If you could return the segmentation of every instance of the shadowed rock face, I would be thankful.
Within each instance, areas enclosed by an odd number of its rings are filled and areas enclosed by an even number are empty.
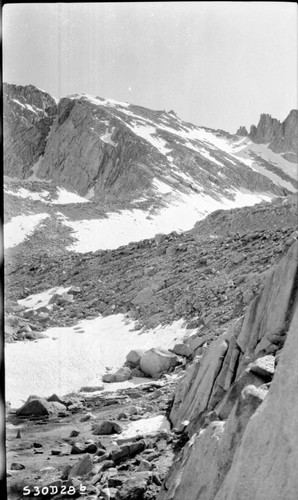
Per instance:
[[[37,162],[39,158],[44,152],[47,137],[57,111],[57,105],[55,100],[47,93],[31,85],[27,86],[20,86],[4,83],[3,88],[4,101],[3,106],[4,138],[4,149],[5,153],[4,164],[4,174],[13,177],[17,177],[23,179],[31,175],[31,167]]]
[[[39,169],[39,175],[43,178],[50,178],[58,184],[85,195],[94,187],[94,196],[102,201],[106,198],[121,197],[129,197],[130,194],[149,187],[152,174],[148,166],[146,168],[144,158],[150,154],[149,145],[141,141],[118,119],[103,106],[97,106],[86,100],[75,100],[68,98],[63,98],[60,102],[58,108],[58,116],[51,131],[46,150]]]
[[[284,153],[284,156],[288,161],[297,162],[298,142],[298,110],[292,110],[287,117],[282,123],[278,120],[273,118],[267,114],[261,114],[259,122],[257,126],[253,125],[251,127],[249,137],[256,143],[260,143],[269,144],[269,148],[276,153]]]
[[[189,368],[176,393],[171,415],[172,422],[176,426],[185,419],[190,421],[187,430],[191,438],[175,461],[157,500],[179,500],[184,497],[193,500],[260,500],[285,498],[295,500],[297,495],[298,441],[294,428],[298,418],[297,384],[298,380],[297,353],[298,304],[297,297],[298,257],[298,242],[290,247],[286,255],[266,279],[262,293],[252,302],[244,317],[239,319],[230,329],[213,343],[205,354],[195,360],[193,367]],[[274,373],[274,360],[277,367]]]

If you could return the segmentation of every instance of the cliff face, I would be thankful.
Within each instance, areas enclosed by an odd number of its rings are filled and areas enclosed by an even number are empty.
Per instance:
[[[146,164],[145,158],[150,155],[149,145],[139,140],[125,125],[120,118],[116,116],[102,105],[95,105],[88,99],[79,99],[63,98],[60,102],[58,108],[58,114],[49,136],[45,153],[40,165],[39,174],[40,178],[50,178],[56,183],[74,190],[83,195],[87,194],[91,189],[96,198],[102,200],[115,197],[129,197],[130,193],[137,193],[150,185],[150,181],[153,176]],[[152,155],[152,162],[154,162],[154,155]]]
[[[260,500],[285,498],[295,500],[297,495],[298,481],[296,472],[298,464],[298,444],[294,426],[298,418],[298,401],[296,388],[298,383],[297,352],[298,303],[297,298],[298,262],[298,242],[295,242],[275,269],[268,275],[262,292],[250,305],[244,317],[237,320],[232,327],[214,342],[206,352],[202,348],[202,353],[188,369],[177,390],[171,414],[171,420],[176,427],[187,420],[187,432],[191,438],[175,461],[157,500],[180,500],[184,498],[191,500]]]
[[[3,88],[4,101],[3,106],[4,140],[4,174],[12,177],[25,178],[31,174],[30,169],[44,152],[47,137],[57,111],[56,101],[47,93],[31,85],[27,86],[20,86],[4,83]]]
[[[262,114],[257,127],[252,124],[249,135],[253,142],[269,144],[269,148],[276,153],[284,153],[284,157],[289,161],[293,162],[297,162],[298,154],[298,110],[292,110],[287,117],[282,123],[276,119],[267,114]]]

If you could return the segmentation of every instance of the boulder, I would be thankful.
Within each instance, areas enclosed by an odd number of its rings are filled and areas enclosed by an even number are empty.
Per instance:
[[[146,306],[150,304],[153,301],[154,297],[154,292],[151,287],[146,287],[140,291],[132,301],[133,304],[139,306]]]
[[[92,460],[89,454],[86,454],[86,456],[74,465],[70,470],[68,475],[68,479],[75,477],[82,477],[88,474],[92,469]]]
[[[157,348],[152,348],[144,353],[141,357],[140,363],[140,367],[143,373],[152,377],[157,377],[171,368],[176,366],[178,363],[178,357],[173,353],[165,349]]]
[[[157,268],[155,267],[148,267],[144,269],[144,275],[149,277],[154,275],[157,271]]]
[[[252,363],[248,365],[247,369],[263,378],[263,379],[268,380],[272,380],[274,374],[275,368],[275,357],[271,355],[266,355],[268,356],[264,356],[257,359]]]
[[[118,490],[115,497],[115,500],[138,500],[142,499],[145,492],[151,476],[151,473],[148,471],[143,471],[141,472],[134,472],[129,475],[126,480]]]
[[[118,423],[111,421],[104,421],[99,423],[93,424],[92,429],[94,435],[108,435],[116,433],[119,434],[122,432],[122,428]]]
[[[157,246],[158,246],[166,240],[167,238],[166,234],[162,233],[159,233],[155,235],[154,239]]]
[[[46,416],[57,413],[60,411],[65,410],[65,406],[57,402],[50,402],[43,398],[39,398],[33,397],[33,399],[29,399],[21,408],[17,410],[16,414],[19,416]]]
[[[176,344],[175,344],[172,350],[173,352],[179,356],[189,357],[191,354],[190,346],[186,343],[178,343]]]
[[[135,367],[139,366],[141,358],[145,351],[141,349],[134,349],[130,351],[129,352],[126,357],[126,362],[129,363],[129,366]]]
[[[127,367],[122,367],[115,372],[106,374],[102,377],[103,382],[111,383],[116,382],[121,382],[132,379],[132,374],[130,369]]]

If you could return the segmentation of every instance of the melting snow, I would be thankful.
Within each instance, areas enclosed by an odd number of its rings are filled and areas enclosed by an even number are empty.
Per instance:
[[[266,160],[276,165],[288,175],[294,179],[298,180],[298,170],[297,163],[293,163],[288,161],[279,154],[275,153],[269,149],[266,145],[260,144],[256,144],[252,143],[249,145],[249,149]]]
[[[153,182],[153,186],[157,189],[159,193],[164,194],[170,193],[173,191],[172,187],[157,179],[154,179]]]
[[[135,121],[130,122],[130,124],[126,124],[135,134],[141,137],[150,143],[154,147],[162,154],[165,155],[171,151],[171,148],[166,147],[166,141],[160,137],[157,136],[157,131],[156,127],[146,123],[148,120],[144,120],[145,123],[142,123]]]
[[[61,204],[82,203],[87,203],[90,201],[85,198],[82,197],[75,193],[71,192],[68,191],[63,188],[58,188],[58,199],[53,200],[51,204]]]
[[[61,396],[87,385],[102,385],[101,377],[106,371],[106,367],[117,368],[123,365],[126,356],[131,349],[136,348],[148,349],[154,347],[170,348],[185,336],[188,331],[182,327],[183,320],[177,321],[170,325],[159,327],[143,333],[133,330],[134,322],[130,322],[121,314],[112,316],[100,317],[90,320],[84,320],[78,323],[76,327],[51,328],[43,332],[50,337],[36,341],[20,342],[5,345],[6,389],[6,400],[11,402],[14,407],[19,407],[32,393],[45,397],[55,393]]]
[[[215,163],[221,166],[225,166],[223,164],[210,155],[210,152],[203,148],[202,147],[199,151],[201,155],[202,155],[213,162],[214,163]]]
[[[28,309],[35,309],[43,306],[47,306],[50,299],[55,293],[57,293],[61,294],[68,291],[71,287],[64,288],[66,287],[55,287],[48,290],[35,294],[28,296],[27,298],[18,300],[18,304],[22,305]]]
[[[24,188],[21,188],[17,191],[12,191],[5,189],[5,193],[9,194],[26,199],[31,199],[36,201],[40,201],[47,204],[47,200],[44,199],[50,195],[50,193],[49,192],[44,190],[40,192],[32,192]]]
[[[162,431],[166,432],[170,432],[170,423],[164,415],[159,415],[145,419],[141,419],[137,421],[130,422],[127,428],[116,438],[116,442],[119,443],[130,439],[139,436],[150,436]]]
[[[105,133],[104,136],[100,136],[101,140],[108,144],[112,145],[113,147],[117,147],[118,144],[111,139],[111,137],[114,131],[114,127],[110,133],[108,130],[108,128],[107,128]]]
[[[24,215],[14,217],[11,221],[4,225],[4,248],[7,249],[15,246],[23,242],[29,235],[33,233],[36,228],[45,218],[49,217],[49,214],[45,213],[40,214]]]
[[[122,102],[112,99],[108,99],[97,97],[92,96],[88,94],[76,94],[67,96],[67,98],[72,99],[78,99],[87,100],[93,104],[98,105],[106,105],[114,107],[119,107],[117,106],[123,107],[127,107],[131,104],[123,102]]]

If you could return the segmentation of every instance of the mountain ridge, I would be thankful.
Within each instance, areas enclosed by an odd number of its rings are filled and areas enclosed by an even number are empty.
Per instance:
[[[249,184],[254,184],[253,189],[275,191],[269,181],[260,176],[254,181],[256,169],[251,168],[250,162],[246,161],[232,150],[238,145],[235,136],[222,131],[217,131],[183,122],[174,112],[154,111],[140,106],[79,94],[60,99],[58,104],[47,94],[37,89],[33,92],[33,86],[25,87],[5,85],[4,90],[7,95],[4,101],[4,123],[9,125],[3,129],[7,144],[4,173],[9,176],[28,177],[30,168],[34,167],[42,179],[49,179],[84,196],[88,194],[100,198],[137,197],[144,190],[155,190],[154,179],[167,185],[163,188],[209,193],[216,198],[216,193],[230,197],[226,177],[234,183],[235,188],[249,188]],[[31,143],[41,141],[43,145],[27,158],[24,150],[25,163],[22,170],[14,166],[14,157],[9,146],[9,140],[20,146],[20,155],[22,158],[22,144],[29,141],[25,133],[23,137],[15,136],[9,124],[13,111],[17,120],[19,110],[15,110],[18,101],[22,111],[31,114],[28,118],[30,132],[35,119],[33,107],[38,93],[53,103],[46,117],[49,125],[40,138],[38,134]],[[27,95],[27,104],[15,98],[19,94],[22,101]],[[266,174],[270,178],[267,169],[262,169],[261,175]],[[295,182],[292,175],[286,179]],[[124,180],[129,176],[129,184]],[[40,160],[37,166],[36,158]]]

